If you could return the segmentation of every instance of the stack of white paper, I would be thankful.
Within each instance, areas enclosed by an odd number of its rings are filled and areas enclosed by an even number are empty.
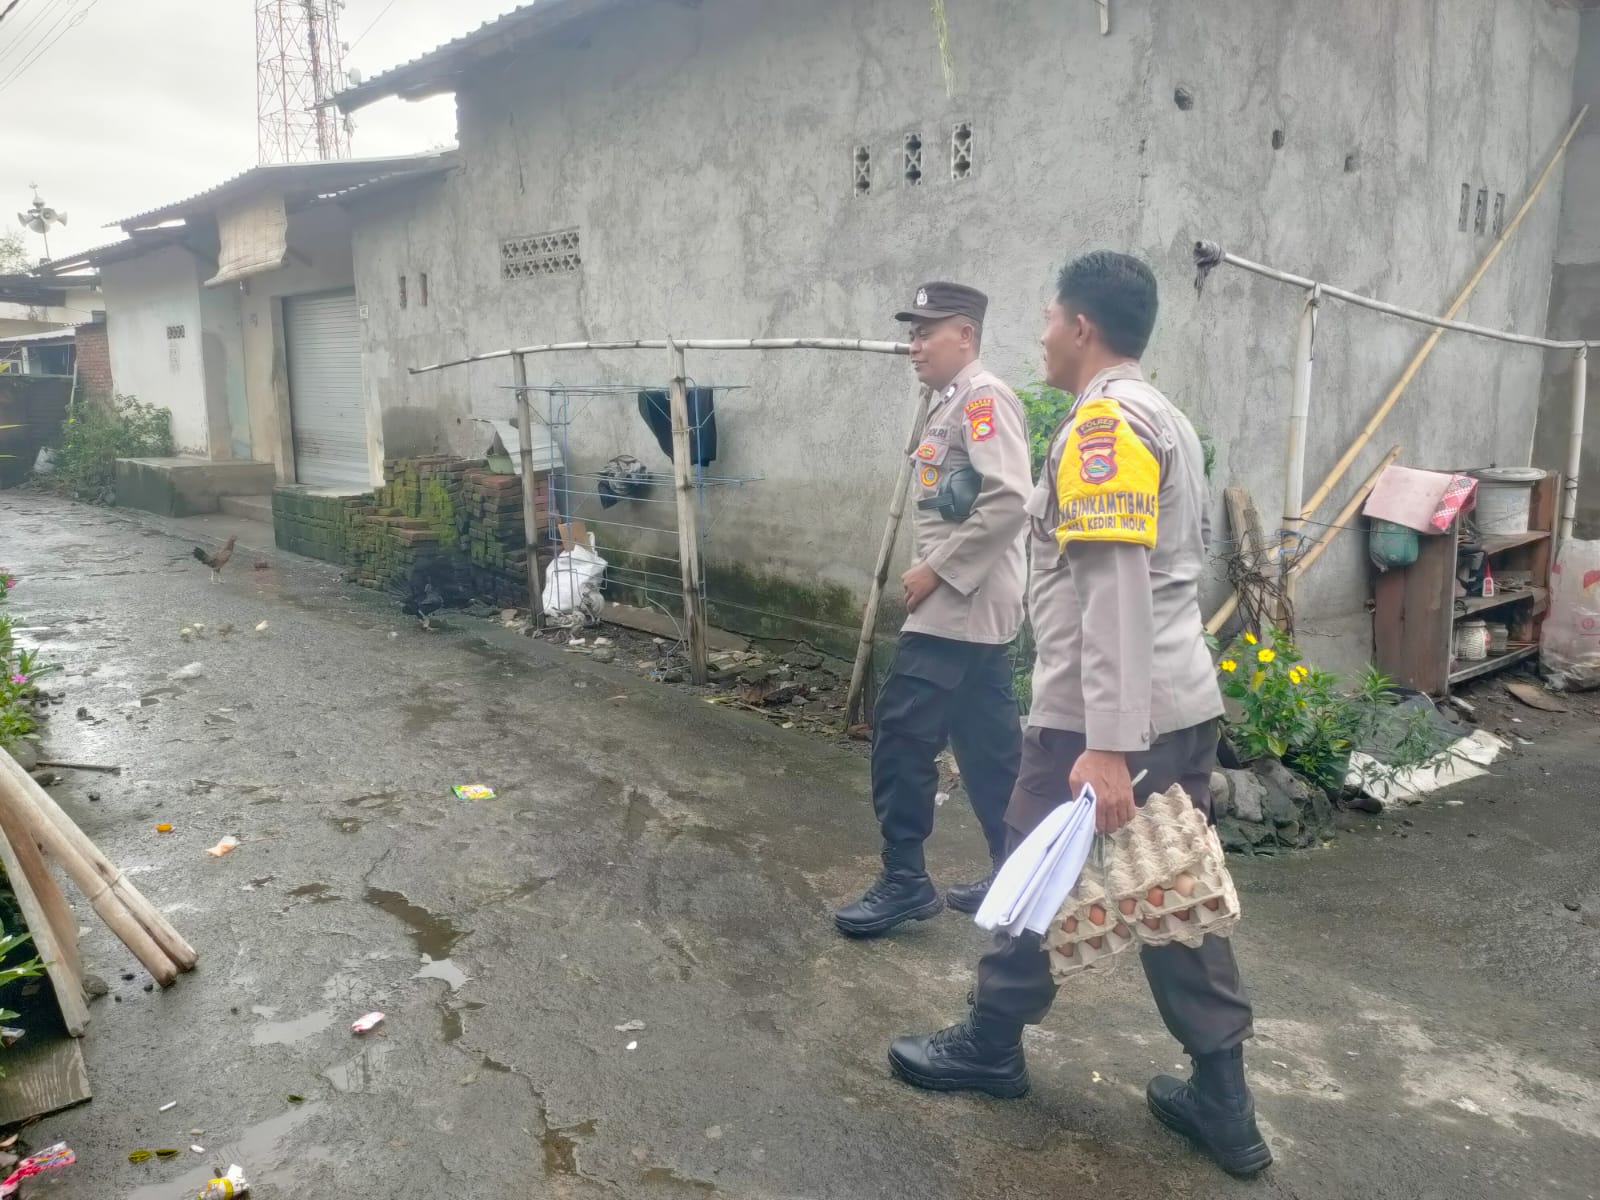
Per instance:
[[[1093,790],[1086,783],[1075,800],[1052,811],[1004,862],[974,919],[983,930],[1003,930],[1015,938],[1024,930],[1043,934],[1077,882],[1092,847],[1095,831]]]

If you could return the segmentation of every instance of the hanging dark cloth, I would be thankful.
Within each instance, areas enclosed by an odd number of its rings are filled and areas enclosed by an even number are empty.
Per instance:
[[[691,466],[704,466],[714,461],[717,454],[717,435],[713,399],[713,389],[697,387],[686,388],[686,396],[690,429]],[[673,452],[670,400],[668,390],[642,390],[638,395],[639,411],[663,452],[671,459]]]

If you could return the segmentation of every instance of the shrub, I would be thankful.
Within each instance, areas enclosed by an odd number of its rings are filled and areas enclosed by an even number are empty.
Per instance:
[[[1338,677],[1306,663],[1291,639],[1274,631],[1267,646],[1247,632],[1235,640],[1217,663],[1223,692],[1240,706],[1243,715],[1229,726],[1230,737],[1243,760],[1272,756],[1327,791],[1340,792],[1345,786],[1351,752],[1362,747],[1381,748],[1390,774],[1426,763],[1443,748],[1443,738],[1435,732],[1426,709],[1399,709],[1396,689],[1390,679],[1370,667],[1353,691],[1341,690]]]
[[[172,456],[176,451],[169,411],[120,394],[111,402],[75,398],[70,407],[62,447],[56,455],[52,474],[46,479],[50,485],[77,498],[94,502],[107,502],[114,486],[115,461],[120,458]]]

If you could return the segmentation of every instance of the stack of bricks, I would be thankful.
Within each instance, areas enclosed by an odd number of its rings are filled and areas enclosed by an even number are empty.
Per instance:
[[[385,484],[372,494],[352,497],[327,496],[300,487],[280,487],[274,494],[275,539],[280,548],[348,566],[354,581],[372,588],[400,587],[419,568],[436,568],[449,576],[455,591],[495,605],[525,607],[528,601],[525,540],[520,478],[489,472],[480,462],[442,455],[385,462]],[[541,530],[546,526],[545,476],[534,477],[539,492],[538,517]]]

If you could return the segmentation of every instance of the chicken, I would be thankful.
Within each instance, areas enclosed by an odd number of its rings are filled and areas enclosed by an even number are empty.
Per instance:
[[[449,570],[438,565],[415,565],[408,575],[390,588],[399,599],[403,611],[418,618],[424,629],[432,629],[430,617],[441,608],[464,603],[467,598]]]
[[[197,545],[193,550],[193,557],[211,569],[211,583],[220,583],[220,571],[231,560],[237,536],[230,536],[222,547],[214,553],[209,553]]]

